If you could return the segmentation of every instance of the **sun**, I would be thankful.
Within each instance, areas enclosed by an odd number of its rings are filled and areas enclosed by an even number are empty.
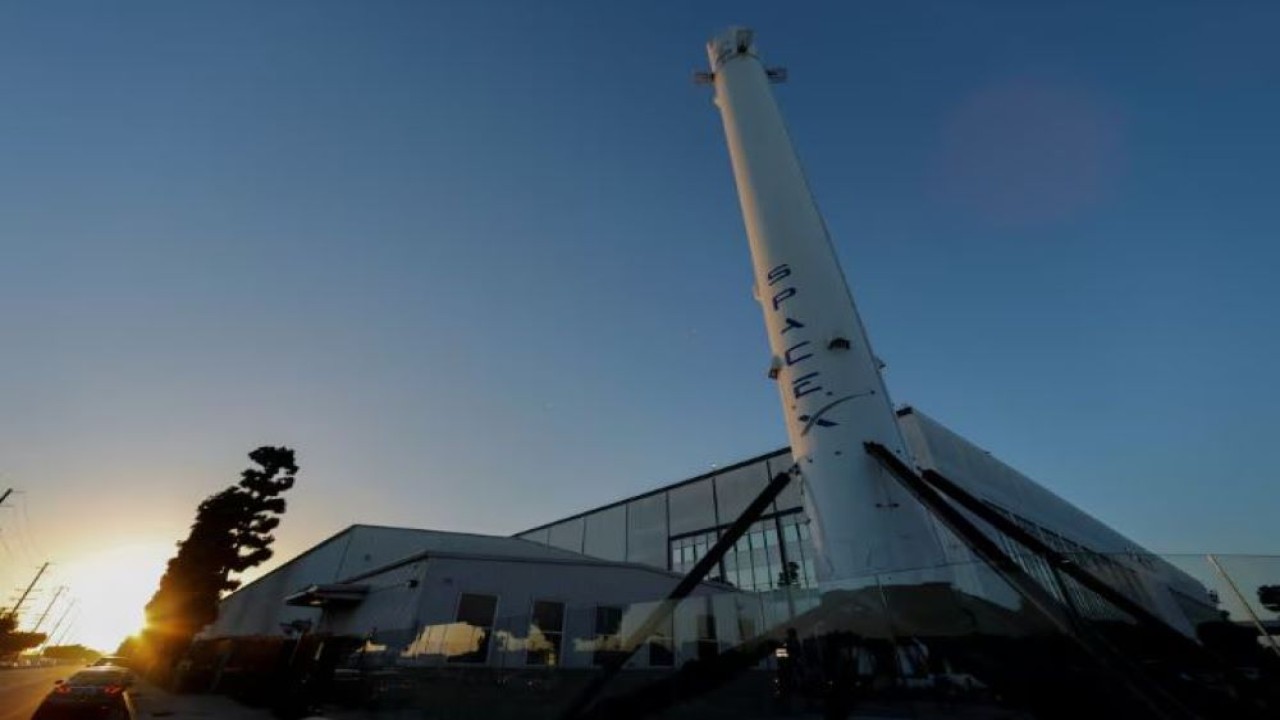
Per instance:
[[[140,630],[144,623],[144,607],[156,589],[168,559],[174,552],[172,544],[160,542],[120,544],[89,553],[64,566],[65,581],[79,601],[74,614],[75,624],[63,643],[73,644],[77,643],[106,652],[114,652],[121,641]]]

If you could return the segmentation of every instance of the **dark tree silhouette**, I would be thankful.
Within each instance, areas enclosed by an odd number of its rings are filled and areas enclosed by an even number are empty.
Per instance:
[[[784,588],[800,585],[800,565],[793,561],[787,563],[784,569],[780,572],[777,584],[779,588]]]
[[[1280,585],[1265,585],[1259,587],[1257,591],[1259,602],[1267,609],[1272,612],[1280,613]]]
[[[18,653],[37,646],[44,642],[47,636],[43,633],[17,632],[18,619],[6,609],[0,609],[0,657]]]
[[[99,652],[81,645],[74,645],[48,646],[41,652],[44,658],[59,660],[69,660],[74,662],[85,663],[93,662],[103,655]]]
[[[145,608],[147,624],[143,645],[162,666],[170,664],[186,647],[196,632],[216,618],[218,602],[223,593],[237,588],[241,582],[232,576],[266,561],[272,556],[273,531],[279,524],[287,505],[280,495],[292,487],[298,470],[294,451],[288,448],[263,446],[249,453],[249,458],[259,467],[243,470],[239,483],[205,499],[199,506],[188,537],[178,544],[178,553],[169,562],[156,592]]]

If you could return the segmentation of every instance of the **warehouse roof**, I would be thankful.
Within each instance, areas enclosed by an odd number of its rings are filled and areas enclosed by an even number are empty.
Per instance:
[[[428,552],[432,554],[459,554],[493,556],[534,560],[580,560],[586,557],[575,552],[552,547],[521,538],[357,523],[349,526],[324,539],[283,563],[240,587],[221,600],[225,601],[280,573],[288,571],[319,550],[362,530],[376,532],[377,543],[387,554],[359,571],[351,569],[340,575],[349,575],[392,564],[403,558]],[[320,581],[342,579],[335,574],[343,567],[346,553],[341,561],[329,570],[328,578],[308,577],[302,585]]]
[[[484,556],[536,560],[583,560],[587,557],[579,553],[554,547],[517,537],[488,535],[462,532],[413,529],[416,549],[411,555],[453,555]]]

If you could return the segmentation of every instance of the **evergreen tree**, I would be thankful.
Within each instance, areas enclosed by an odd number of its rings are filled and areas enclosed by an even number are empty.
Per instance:
[[[43,633],[18,632],[18,618],[5,608],[0,608],[0,657],[11,655],[36,647],[45,641],[47,636]]]
[[[57,660],[67,660],[83,664],[91,663],[101,657],[102,653],[80,644],[75,645],[47,646],[42,652],[42,657]]]
[[[273,532],[286,508],[282,494],[293,486],[298,471],[293,450],[283,447],[262,446],[248,454],[256,466],[243,470],[239,483],[205,499],[199,506],[188,537],[178,544],[178,552],[168,563],[158,589],[146,606],[147,629],[145,635],[147,648],[163,665],[174,660],[200,629],[216,618],[218,602],[224,593],[236,589],[240,583],[233,576],[264,562],[272,556]]]

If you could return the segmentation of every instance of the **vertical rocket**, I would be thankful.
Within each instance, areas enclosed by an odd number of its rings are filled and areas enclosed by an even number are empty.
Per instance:
[[[876,441],[910,462],[876,359],[769,85],[781,73],[761,65],[750,29],[733,28],[707,43],[712,72],[700,76],[715,87],[715,102],[721,113],[753,262],[756,296],[762,307],[772,358],[768,375],[777,382],[793,456],[818,555],[818,578],[823,587],[871,581],[879,574],[939,566],[944,554],[933,520],[863,448],[863,442]]]

